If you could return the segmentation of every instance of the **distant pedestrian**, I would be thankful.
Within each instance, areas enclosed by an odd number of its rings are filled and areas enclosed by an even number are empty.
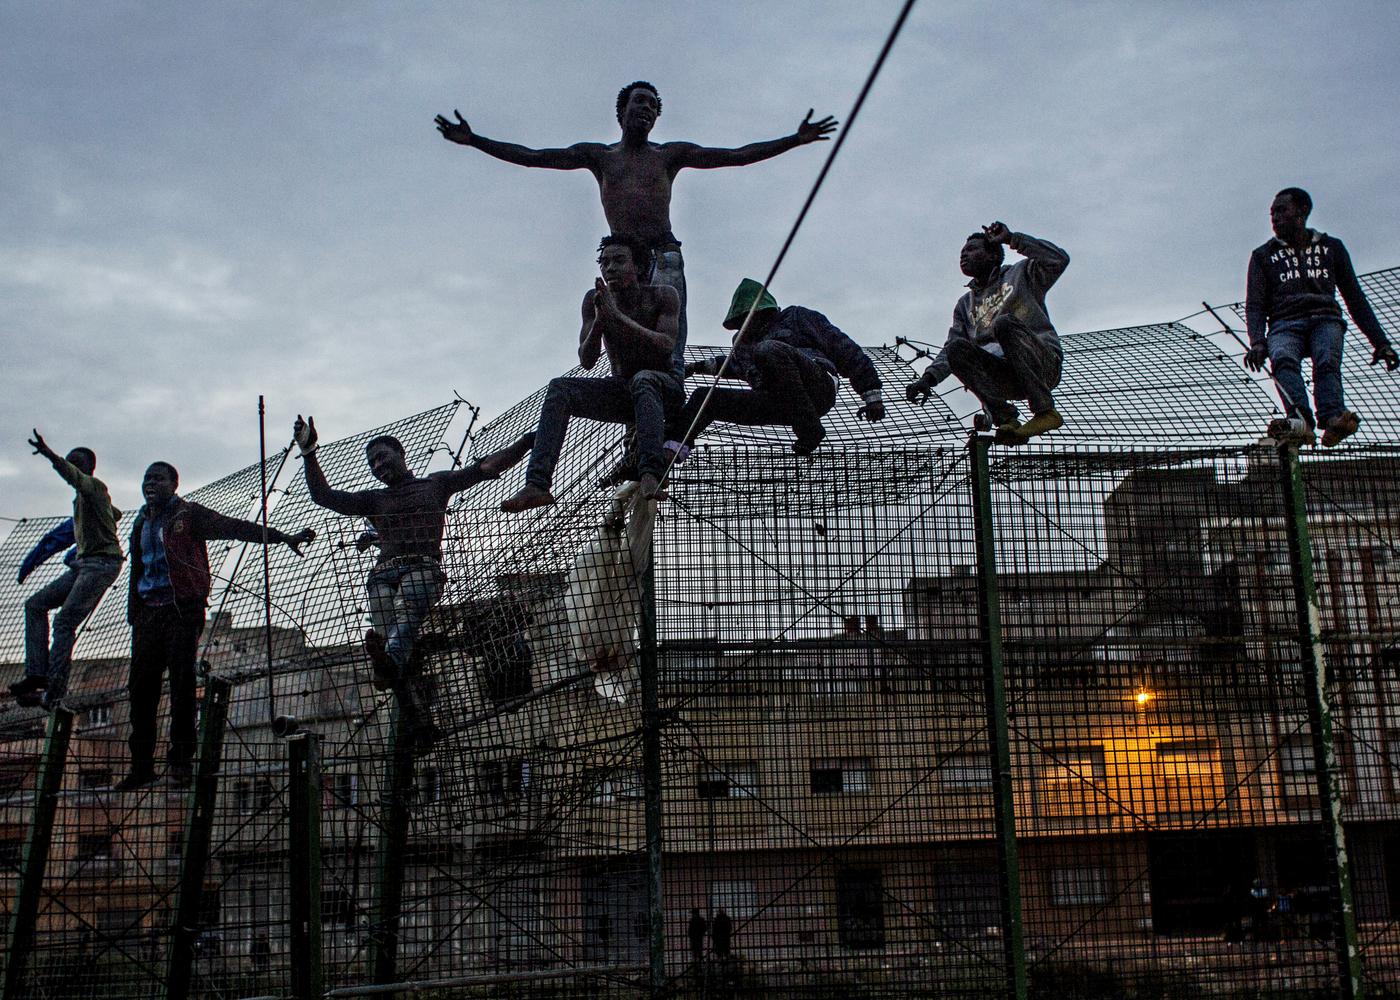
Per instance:
[[[729,958],[733,929],[732,920],[722,906],[716,910],[712,926],[712,948],[717,958],[723,960]]]
[[[688,926],[688,934],[692,957],[692,961],[697,965],[703,962],[704,954],[705,937],[709,929],[709,924],[698,908],[693,908]]]

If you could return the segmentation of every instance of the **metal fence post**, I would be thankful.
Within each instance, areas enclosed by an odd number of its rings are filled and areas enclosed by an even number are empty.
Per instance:
[[[661,717],[659,699],[654,559],[649,555],[641,576],[640,655],[639,667],[642,709],[643,775],[647,861],[647,884],[649,919],[649,978],[651,995],[656,998],[665,992],[665,914],[663,900],[662,870],[663,828],[662,797]]]
[[[196,943],[199,935],[204,881],[208,863],[231,685],[227,679],[211,676],[206,679],[200,726],[200,749],[181,855],[181,870],[163,993],[167,1000],[184,1000],[189,994]]]
[[[396,704],[392,718],[388,765],[380,798],[381,823],[378,840],[370,940],[370,960],[374,984],[394,983],[397,974],[397,959],[405,864],[409,824],[409,796],[414,774],[413,743],[406,730],[405,719]]]
[[[290,936],[290,949],[293,995],[300,1000],[318,1000],[324,992],[321,911],[321,818],[320,814],[321,774],[318,737],[314,733],[300,732],[288,738],[289,776]]]
[[[1321,617],[1315,582],[1302,467],[1295,446],[1281,444],[1278,449],[1281,482],[1285,504],[1284,516],[1291,563],[1297,623],[1297,636],[1310,726],[1318,803],[1323,825],[1325,857],[1335,875],[1334,943],[1340,984],[1340,996],[1347,1000],[1359,1000],[1363,995],[1360,952],[1349,865],[1342,819],[1341,784],[1334,744],[1333,723],[1334,714],[1321,635]]]
[[[65,708],[57,707],[52,712],[35,790],[33,817],[21,864],[16,903],[11,915],[5,961],[3,1000],[17,1000],[25,994],[23,985],[26,967],[33,946],[40,899],[51,845],[58,798],[61,791],[74,714]]]
[[[994,529],[989,460],[990,436],[974,434],[969,441],[977,561],[979,634],[984,662],[984,696],[993,782],[994,821],[997,847],[1003,943],[1009,996],[1017,1000],[1027,1000],[1028,989],[1018,851],[1015,827],[1014,792],[1011,764]]]

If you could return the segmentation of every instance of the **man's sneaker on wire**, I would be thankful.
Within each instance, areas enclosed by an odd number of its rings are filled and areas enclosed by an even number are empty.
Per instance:
[[[1013,418],[996,426],[994,439],[997,443],[1012,446],[1023,444],[1028,440],[1020,434],[1023,426],[1019,420]]]
[[[43,692],[48,686],[47,678],[35,675],[26,675],[20,680],[8,686],[12,695],[18,698]]]
[[[1271,421],[1268,427],[1268,436],[1282,443],[1290,443],[1302,446],[1310,446],[1316,444],[1316,438],[1314,429],[1303,417],[1279,417]]]
[[[675,465],[680,465],[684,463],[691,453],[691,447],[678,440],[668,440],[664,443],[663,448],[669,462]]]
[[[1335,447],[1358,430],[1360,421],[1359,416],[1353,412],[1344,410],[1341,414],[1329,421],[1321,437],[1321,445],[1328,448]]]
[[[364,635],[363,646],[371,661],[373,673],[373,685],[376,690],[383,691],[390,690],[398,679],[398,670],[387,652],[385,638],[374,629],[367,629]]]

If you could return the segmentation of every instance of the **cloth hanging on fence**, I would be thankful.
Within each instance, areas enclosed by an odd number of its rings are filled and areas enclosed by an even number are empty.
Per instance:
[[[603,697],[623,701],[635,683],[638,666],[638,637],[641,609],[641,575],[650,557],[656,510],[656,501],[641,499],[637,483],[627,483],[616,491],[611,508],[596,534],[581,550],[571,568],[565,600],[572,660],[578,667],[593,671],[595,691]]]

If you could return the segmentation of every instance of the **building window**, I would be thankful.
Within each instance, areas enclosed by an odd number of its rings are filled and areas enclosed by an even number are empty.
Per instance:
[[[323,803],[328,807],[348,807],[358,804],[358,775],[346,772],[337,772],[323,775]]]
[[[107,727],[112,724],[112,705],[108,703],[89,707],[83,715],[83,729],[97,729]]]
[[[502,760],[489,760],[478,763],[476,774],[476,787],[478,796],[488,801],[501,802],[519,799],[525,795],[529,784],[529,764],[519,757]]]
[[[184,843],[184,835],[183,831],[176,830],[168,831],[167,840],[167,857],[173,861],[178,861],[182,858]]]
[[[113,834],[108,831],[100,833],[79,834],[75,856],[75,860],[79,862],[100,861],[111,860],[113,848]]]
[[[246,780],[237,780],[234,786],[234,795],[237,811],[242,815],[247,815],[251,813],[253,804],[251,783]]]
[[[883,948],[885,944],[884,915],[884,897],[880,869],[843,869],[837,875],[836,895],[838,934],[841,945],[847,949],[858,950]]]
[[[113,783],[113,772],[111,768],[81,768],[78,773],[78,784],[81,789],[104,789],[110,787]]]
[[[938,771],[941,784],[946,788],[956,790],[986,790],[992,786],[992,773],[989,754],[960,752],[948,755],[939,762]]]
[[[264,811],[270,809],[276,797],[274,788],[271,779],[266,777],[259,777],[254,784],[254,806],[256,811]]]
[[[758,782],[758,768],[755,761],[711,764],[700,769],[697,780],[697,797],[703,800],[756,797]]]
[[[23,858],[24,844],[23,836],[18,835],[0,836],[0,868],[10,869],[18,868]]]
[[[1283,798],[1294,799],[1315,800],[1317,795],[1313,751],[1310,734],[1302,733],[1287,737],[1280,746],[1278,757],[1280,790]]]
[[[442,785],[441,774],[436,767],[426,766],[419,771],[416,784],[418,800],[423,803],[431,803],[440,801],[442,796]]]
[[[1040,781],[1046,784],[1075,784],[1100,781],[1106,777],[1106,761],[1104,749],[1100,746],[1045,747],[1037,766],[1037,774]]]
[[[711,881],[709,888],[709,904],[711,913],[723,909],[733,920],[746,920],[752,918],[758,911],[758,895],[756,882],[749,880]]]
[[[860,794],[871,790],[871,767],[869,758],[842,758],[838,759],[815,759],[810,762],[810,791],[815,795]]]
[[[1058,868],[1051,871],[1051,905],[1063,907],[1106,904],[1110,899],[1108,871],[1101,867],[1084,868]]]

